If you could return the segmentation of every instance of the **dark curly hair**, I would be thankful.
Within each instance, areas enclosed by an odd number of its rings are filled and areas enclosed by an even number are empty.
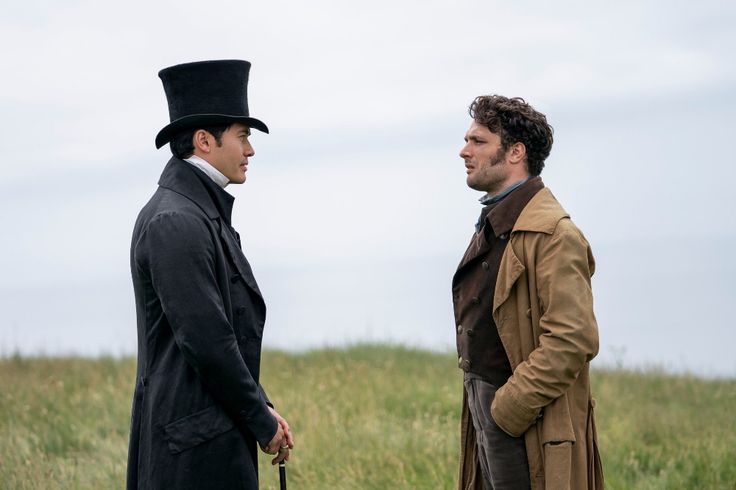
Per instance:
[[[469,113],[473,120],[488,127],[490,131],[500,136],[503,149],[507,150],[510,146],[518,142],[524,143],[526,150],[527,169],[532,177],[540,174],[544,166],[544,162],[550,152],[553,142],[553,129],[547,122],[545,115],[537,111],[523,99],[518,97],[510,98],[498,95],[478,96],[469,107]]]

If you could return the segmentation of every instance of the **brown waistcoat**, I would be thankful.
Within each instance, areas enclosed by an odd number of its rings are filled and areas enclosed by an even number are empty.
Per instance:
[[[499,388],[511,375],[511,367],[492,316],[492,301],[501,260],[514,224],[522,210],[533,196],[544,187],[540,177],[535,177],[524,183],[499,202],[484,207],[477,226],[478,230],[473,236],[453,280],[453,301],[456,330],[456,342],[458,354],[458,367],[464,371],[477,374]]]

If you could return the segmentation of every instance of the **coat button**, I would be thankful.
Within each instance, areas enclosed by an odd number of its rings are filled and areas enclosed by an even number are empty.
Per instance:
[[[463,330],[463,329],[462,325],[458,324],[460,325],[457,325],[457,332],[458,334],[462,334]]]
[[[483,261],[482,264],[481,263],[483,269],[487,271],[489,270],[489,264],[485,261]]]
[[[472,337],[474,334],[474,333],[473,329],[468,329],[467,328],[466,333],[468,337]]]
[[[465,370],[469,369],[471,365],[471,361],[466,359],[463,359],[462,357],[458,357],[458,365],[461,369]]]
[[[234,274],[230,279],[231,283],[233,283],[233,284],[237,282],[240,276],[239,274]]]
[[[471,299],[472,303],[476,305],[480,304],[480,298],[476,296]]]
[[[502,234],[498,237],[502,240],[506,240],[507,238],[507,234]]]
[[[242,316],[245,313],[246,309],[244,306],[241,306],[237,308],[236,312],[238,316]]]

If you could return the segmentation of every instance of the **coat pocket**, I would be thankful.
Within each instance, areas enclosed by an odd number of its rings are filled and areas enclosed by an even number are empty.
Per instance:
[[[573,443],[570,441],[562,442],[551,442],[544,445],[544,463],[545,485],[545,490],[570,490],[571,480],[572,452]]]
[[[563,395],[544,408],[544,415],[542,420],[541,439],[545,480],[545,489],[571,489],[573,447],[576,441],[567,395]]]
[[[172,454],[177,454],[210,440],[230,430],[235,428],[234,423],[226,413],[215,404],[209,407],[174,421],[164,426],[164,430],[169,449]]]

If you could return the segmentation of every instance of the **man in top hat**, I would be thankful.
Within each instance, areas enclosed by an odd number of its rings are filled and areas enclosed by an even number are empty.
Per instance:
[[[224,190],[227,185],[245,183],[248,160],[255,153],[248,139],[252,128],[268,133],[266,124],[248,115],[247,86],[250,63],[238,60],[193,62],[170,67],[159,72],[167,97],[171,122],[156,137],[157,149],[169,142],[173,155],[163,171],[156,192],[140,212],[133,232],[130,260],[136,302],[138,339],[138,361],[132,413],[127,479],[127,488],[258,489],[257,444],[268,454],[274,454],[273,464],[288,458],[293,439],[286,421],[275,411],[259,381],[261,346],[266,308],[250,266],[242,251],[240,237],[230,223],[234,198]]]
[[[461,427],[460,489],[598,489],[603,487],[602,467],[598,452],[589,377],[589,363],[598,351],[598,331],[592,304],[591,278],[595,266],[589,243],[539,177],[553,144],[553,132],[545,117],[522,99],[494,95],[477,97],[470,106],[471,121],[460,156],[465,161],[467,186],[485,193],[481,200],[483,207],[468,247],[452,281],[459,368],[464,371],[464,394]]]

